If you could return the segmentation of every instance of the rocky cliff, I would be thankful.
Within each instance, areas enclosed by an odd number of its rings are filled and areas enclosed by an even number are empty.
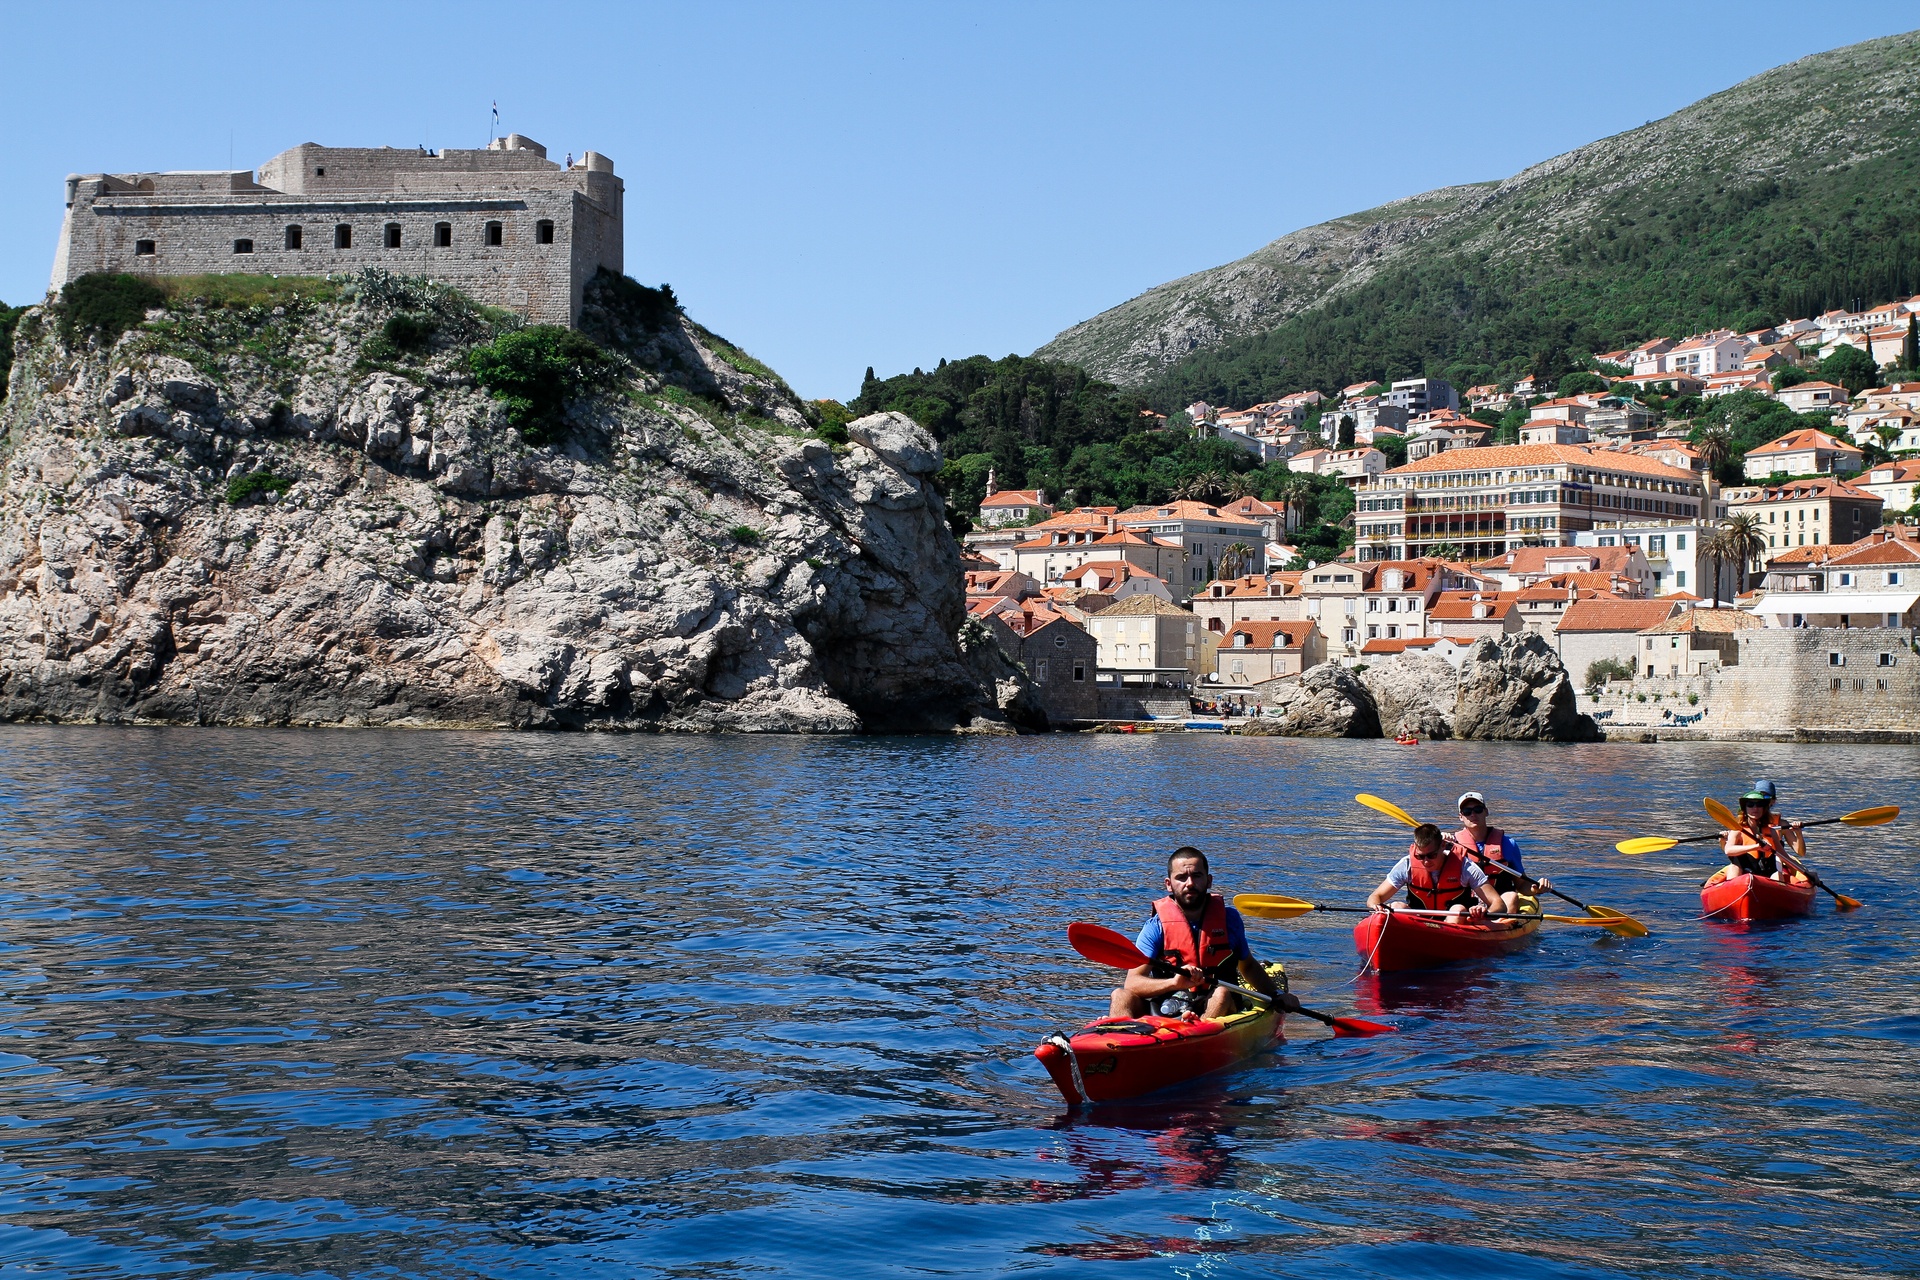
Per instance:
[[[1503,740],[1591,741],[1601,736],[1594,722],[1576,709],[1576,691],[1557,653],[1537,635],[1525,633],[1479,640],[1462,659],[1458,669],[1437,656],[1415,653],[1399,654],[1369,665],[1361,677],[1385,731],[1407,730],[1422,737]]]
[[[901,415],[873,415],[830,441],[779,379],[629,281],[596,281],[582,327],[614,355],[615,375],[566,403],[564,422],[533,444],[469,372],[468,353],[514,323],[427,283],[372,275],[295,294],[281,281],[259,305],[178,298],[120,336],[62,338],[57,307],[31,312],[19,331],[9,397],[0,406],[0,718],[122,722],[800,731],[939,729],[1001,719],[999,701],[1019,702],[1020,675],[956,644],[964,607],[955,545],[930,479],[942,460],[928,435]]]

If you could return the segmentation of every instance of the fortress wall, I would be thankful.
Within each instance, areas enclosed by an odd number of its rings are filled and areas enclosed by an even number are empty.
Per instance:
[[[1739,634],[1739,663],[1713,673],[1709,700],[1713,711],[1699,726],[1717,738],[1755,738],[1920,741],[1920,656],[1914,652],[1915,633],[1902,629],[1801,628],[1752,631]]]
[[[572,190],[493,198],[424,196],[384,201],[313,201],[281,197],[232,203],[177,204],[124,198],[74,210],[56,285],[90,272],[130,271],[136,274],[185,275],[239,272],[284,275],[322,275],[374,267],[446,282],[487,303],[519,310],[533,323],[569,324],[577,315],[584,286],[598,268],[623,269],[617,216]],[[538,243],[539,221],[553,222],[553,244]],[[450,225],[452,246],[436,246],[436,226]],[[286,249],[286,229],[301,227],[301,248]],[[487,245],[487,224],[500,223],[502,245]],[[350,248],[335,247],[336,227],[350,227]],[[387,227],[400,226],[400,247],[387,247]],[[135,252],[140,240],[154,241],[153,255]],[[235,252],[240,240],[252,241],[252,253]]]

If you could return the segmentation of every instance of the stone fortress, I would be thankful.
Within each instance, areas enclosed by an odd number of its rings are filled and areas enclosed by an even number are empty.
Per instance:
[[[53,290],[92,272],[174,276],[233,273],[311,276],[373,268],[430,278],[456,287],[483,303],[517,310],[534,323],[570,325],[578,319],[585,284],[601,269],[623,272],[623,185],[609,159],[590,150],[568,167],[548,159],[544,146],[513,133],[480,149],[335,148],[306,143],[280,153],[255,172],[245,170],[73,175],[66,180],[66,211],[51,280]]]

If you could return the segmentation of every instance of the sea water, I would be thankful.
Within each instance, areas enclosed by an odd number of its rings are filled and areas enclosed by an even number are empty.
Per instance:
[[[1751,928],[1697,920],[1709,845],[1629,859],[1611,848],[1623,836],[1709,832],[1699,801],[1772,776],[1791,816],[1920,803],[1911,748],[1700,745],[1387,744],[1186,736],[827,740],[9,727],[0,730],[0,1267],[31,1275],[563,1277],[984,1275],[1165,1276],[1911,1276],[1920,1219],[1920,1012],[1914,816],[1878,830],[1812,832],[1811,860],[1864,909]],[[1137,928],[1171,847],[1192,842],[1212,855],[1220,887],[1357,905],[1407,846],[1407,832],[1351,801],[1363,789],[1439,819],[1466,788],[1484,790],[1536,873],[1650,925],[1646,940],[1553,925],[1521,955],[1409,978],[1360,977],[1347,916],[1253,923],[1256,949],[1286,962],[1305,1003],[1396,1023],[1399,1034],[1357,1041],[1290,1019],[1286,1044],[1239,1069],[1136,1103],[1070,1115],[1030,1052],[1042,1037],[1102,1013],[1112,979],[1065,946],[1071,920]]]

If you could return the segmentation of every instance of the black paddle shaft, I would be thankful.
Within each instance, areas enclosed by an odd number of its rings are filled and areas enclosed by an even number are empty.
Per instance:
[[[1473,857],[1499,871],[1525,879],[1537,889],[1539,881],[1515,871],[1491,856],[1474,850],[1449,837],[1449,841],[1464,854]],[[1592,909],[1577,899],[1557,889],[1549,888],[1548,892],[1591,914]]]

